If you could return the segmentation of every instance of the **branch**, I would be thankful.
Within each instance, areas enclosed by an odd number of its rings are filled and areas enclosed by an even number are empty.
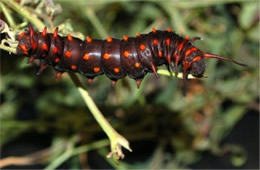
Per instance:
[[[44,23],[35,16],[30,13],[26,8],[20,5],[16,2],[13,0],[2,0],[2,2],[3,2],[9,7],[19,14],[24,18],[28,20],[31,24],[35,25],[39,30],[41,30],[45,27]]]
[[[105,132],[109,138],[111,143],[111,151],[108,155],[109,159],[113,154],[116,154],[117,158],[117,159],[124,158],[124,155],[121,149],[121,145],[122,146],[127,149],[127,150],[132,151],[130,147],[129,148],[129,143],[125,138],[115,131],[115,130],[109,123],[105,118],[98,108],[81,83],[76,75],[72,73],[69,73],[70,76],[72,80],[78,89],[85,103],[88,107],[95,118],[98,122],[101,127]]]

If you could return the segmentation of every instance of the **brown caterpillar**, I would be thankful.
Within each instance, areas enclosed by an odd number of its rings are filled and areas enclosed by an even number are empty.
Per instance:
[[[202,77],[206,68],[205,59],[213,58],[232,62],[245,67],[245,64],[220,56],[202,51],[195,47],[193,42],[200,39],[198,36],[190,39],[187,37],[184,38],[173,32],[169,29],[165,31],[156,30],[155,27],[149,34],[141,34],[137,33],[136,37],[131,37],[123,36],[123,39],[119,39],[108,37],[104,40],[93,39],[87,36],[85,41],[73,37],[69,34],[65,37],[58,36],[58,28],[55,29],[54,33],[47,33],[47,29],[46,26],[42,32],[35,32],[30,24],[29,26],[29,31],[23,32],[16,37],[19,42],[17,49],[17,54],[21,55],[25,55],[29,57],[29,63],[36,59],[40,59],[41,67],[38,73],[39,74],[44,70],[47,65],[51,65],[57,72],[56,77],[60,77],[61,73],[68,71],[77,72],[88,78],[89,83],[97,76],[104,74],[111,79],[113,84],[119,79],[121,79],[126,76],[136,80],[138,88],[141,83],[141,81],[148,72],[153,72],[157,77],[157,67],[161,65],[165,64],[169,71],[174,70],[177,76],[179,64],[182,66],[184,90],[185,92],[187,77],[189,73],[196,77]]]

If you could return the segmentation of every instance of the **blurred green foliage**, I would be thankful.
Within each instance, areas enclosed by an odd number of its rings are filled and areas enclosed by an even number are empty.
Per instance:
[[[173,77],[160,76],[159,81],[150,73],[143,81],[140,89],[136,88],[135,81],[125,78],[117,82],[116,87],[111,87],[110,80],[104,76],[96,78],[91,85],[86,85],[89,92],[103,113],[114,127],[131,142],[140,141],[145,145],[147,140],[156,141],[154,154],[148,156],[145,162],[137,161],[131,164],[123,161],[117,164],[111,159],[106,159],[114,168],[183,168],[199,160],[202,151],[209,151],[219,156],[225,153],[223,148],[220,144],[236,124],[252,106],[258,105],[259,91],[259,52],[259,1],[224,0],[212,1],[199,0],[193,1],[182,0],[170,1],[143,1],[95,0],[54,0],[55,4],[40,2],[42,6],[34,1],[28,1],[24,5],[30,8],[50,27],[61,26],[61,33],[65,35],[69,32],[74,36],[84,39],[85,34],[95,38],[104,38],[108,35],[113,37],[134,36],[137,32],[144,33],[149,32],[153,26],[159,29],[166,29],[170,27],[179,34],[183,35],[203,37],[203,41],[195,42],[200,49],[228,57],[247,64],[249,67],[240,67],[230,63],[213,60],[207,60],[207,78],[196,80],[189,80],[187,97],[181,95],[181,81]],[[27,131],[35,131],[39,133],[46,133],[51,132],[53,136],[53,143],[59,139],[67,141],[69,136],[77,134],[84,136],[85,144],[98,140],[97,136],[103,135],[102,131],[85,106],[79,94],[66,73],[60,81],[54,81],[54,72],[50,69],[46,70],[39,76],[35,76],[38,63],[27,65],[27,59],[1,51],[1,84],[0,88],[1,98],[1,112],[0,116],[1,124],[1,147]],[[242,165],[246,159],[246,154],[241,154],[240,159],[235,157],[231,160],[235,167]],[[99,154],[105,157],[109,150],[108,148],[98,149]],[[17,24],[23,20],[12,13]],[[54,161],[59,158],[59,154],[55,154],[49,161]],[[75,168],[79,162],[72,160],[70,165]],[[230,147],[232,151],[244,153],[238,148]],[[166,151],[166,144],[170,146],[174,151]],[[79,76],[83,82],[87,82],[84,77]],[[142,156],[137,150],[133,150]]]

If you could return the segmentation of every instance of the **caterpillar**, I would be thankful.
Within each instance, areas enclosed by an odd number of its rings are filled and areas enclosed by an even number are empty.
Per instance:
[[[54,33],[47,33],[47,28],[45,27],[42,32],[36,32],[29,24],[29,30],[21,33],[15,38],[18,40],[17,55],[24,55],[30,57],[27,63],[31,63],[34,59],[39,59],[41,64],[40,71],[36,74],[40,74],[49,64],[57,71],[56,78],[60,77],[62,73],[68,71],[77,72],[88,78],[88,82],[91,82],[95,77],[103,74],[112,80],[112,84],[115,84],[117,80],[121,79],[126,76],[136,80],[138,89],[142,80],[147,73],[152,72],[157,76],[157,67],[161,65],[165,65],[169,71],[174,71],[177,76],[178,72],[178,67],[182,66],[184,92],[186,88],[186,81],[189,73],[198,78],[203,77],[206,68],[205,59],[216,58],[214,59],[225,60],[242,66],[246,65],[233,60],[215,54],[204,52],[194,46],[194,41],[200,40],[200,36],[189,39],[186,35],[185,39],[169,29],[164,31],[153,29],[147,34],[136,33],[136,37],[131,37],[123,36],[122,40],[108,36],[105,40],[93,39],[88,35],[84,41],[74,37],[69,34],[65,37],[58,35],[58,28],[55,29]]]

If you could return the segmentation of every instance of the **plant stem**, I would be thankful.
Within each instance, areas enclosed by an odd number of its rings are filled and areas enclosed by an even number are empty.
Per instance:
[[[3,2],[12,9],[23,17],[27,19],[28,21],[34,25],[40,30],[42,30],[44,27],[45,26],[44,23],[35,16],[31,14],[28,10],[17,3],[15,1],[11,0],[0,0]]]
[[[85,145],[81,146],[78,147],[74,149],[72,155],[77,155],[85,152],[89,152],[88,151],[100,148],[102,148],[109,145],[109,141],[108,139],[104,139],[104,140],[97,141],[90,144]]]
[[[85,13],[88,18],[95,28],[100,36],[103,37],[107,37],[107,34],[105,30],[104,29],[104,28],[100,22],[92,8],[87,8],[85,11]]]
[[[77,155],[81,154],[82,153],[88,152],[92,150],[98,149],[106,146],[109,145],[109,141],[106,139],[98,141],[88,144],[74,148],[75,143],[75,139],[73,136],[69,143],[65,152],[56,159],[49,164],[45,169],[55,169],[57,168],[63,163],[71,157]]]
[[[171,76],[181,79],[183,78],[183,73],[178,73],[177,77],[176,74],[173,72],[170,73],[168,70],[162,70],[164,69],[159,70],[161,69],[157,70],[157,73],[162,75]],[[195,77],[190,74],[188,75],[188,79],[194,79],[197,77]]]
[[[122,136],[115,131],[115,130],[109,123],[100,111],[89,95],[87,91],[83,86],[75,74],[71,73],[69,73],[70,76],[72,80],[78,89],[85,103],[88,107],[95,118],[103,130],[107,135],[109,138],[111,142],[111,148],[112,152],[117,152],[116,149],[119,149],[121,152],[120,148],[117,147],[121,145],[130,151],[132,151],[129,146],[129,144],[127,140]]]
[[[0,6],[4,15],[5,16],[7,21],[8,21],[9,25],[14,28],[16,25],[11,14],[10,14],[8,10],[4,4],[0,2]]]
[[[95,104],[91,97],[90,97],[88,93],[83,86],[75,74],[71,73],[69,73],[70,76],[72,80],[78,89],[81,95],[82,96],[85,103],[88,107],[93,115],[100,125],[105,132],[110,138],[114,135],[115,131],[102,114],[98,108]]]

